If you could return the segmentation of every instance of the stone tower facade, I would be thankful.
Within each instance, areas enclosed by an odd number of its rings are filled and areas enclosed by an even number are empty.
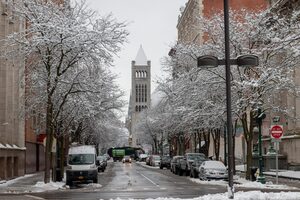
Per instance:
[[[140,47],[135,60],[131,62],[131,92],[129,105],[129,109],[127,121],[127,126],[129,130],[130,135],[129,140],[129,145],[135,147],[141,146],[140,141],[136,127],[136,125],[140,112],[149,107],[151,102],[151,61],[147,60],[147,58],[141,45]]]

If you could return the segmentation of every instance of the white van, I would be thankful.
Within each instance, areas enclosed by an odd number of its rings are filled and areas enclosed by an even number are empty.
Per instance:
[[[71,146],[69,149],[68,155],[68,159],[66,173],[66,185],[72,185],[74,181],[75,182],[85,182],[92,181],[93,183],[97,183],[98,181],[98,172],[96,164],[96,150],[94,146],[90,145],[78,145],[76,146]]]

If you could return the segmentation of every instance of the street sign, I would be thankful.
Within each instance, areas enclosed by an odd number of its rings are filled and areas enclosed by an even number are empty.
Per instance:
[[[283,133],[283,126],[281,125],[273,125],[270,130],[271,136],[276,139],[280,139],[282,137]]]

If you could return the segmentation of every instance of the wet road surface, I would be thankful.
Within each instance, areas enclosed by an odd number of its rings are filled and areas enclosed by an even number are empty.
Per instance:
[[[226,192],[226,188],[222,186],[201,185],[191,182],[188,178],[179,176],[172,174],[169,170],[165,169],[164,170],[145,167],[135,163],[124,163],[117,162],[113,163],[110,163],[104,173],[99,173],[99,183],[102,187],[92,189],[81,186],[65,191],[58,192],[60,191],[37,194],[33,195],[45,199],[68,199],[72,200],[87,199],[109,199],[122,198],[126,199],[131,198],[143,199],[148,198],[166,197],[189,198],[201,196],[207,194],[218,193],[222,193]]]

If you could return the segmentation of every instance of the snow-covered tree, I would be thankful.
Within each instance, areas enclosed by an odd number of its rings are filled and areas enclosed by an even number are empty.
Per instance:
[[[60,113],[65,109],[69,113],[77,113],[77,115],[83,115],[81,121],[90,117],[97,115],[105,115],[105,111],[113,107],[120,107],[116,104],[119,95],[115,93],[108,93],[102,90],[102,80],[106,85],[108,80],[101,73],[105,71],[104,68],[111,65],[114,55],[120,50],[121,46],[126,40],[128,33],[125,29],[127,24],[118,22],[110,15],[101,17],[94,11],[88,8],[84,1],[65,6],[52,1],[36,0],[19,0],[14,7],[14,13],[20,17],[26,19],[26,31],[11,34],[6,42],[7,46],[16,45],[21,45],[17,52],[10,52],[6,50],[6,55],[24,55],[27,59],[26,75],[27,87],[27,97],[34,97],[29,99],[27,105],[41,113],[46,110],[45,118],[47,139],[46,146],[46,157],[45,182],[49,182],[50,178],[50,150],[57,120],[63,117]],[[81,110],[75,111],[78,107],[71,108],[72,103],[76,105],[84,105]],[[102,75],[98,82],[95,76]],[[101,107],[94,110],[97,105]],[[86,93],[80,96],[79,93]],[[68,102],[69,106],[65,106]],[[110,85],[114,88],[113,84]]]
[[[230,21],[230,40],[231,58],[236,58],[241,55],[250,54],[254,54],[259,57],[260,65],[256,67],[254,66],[245,67],[237,66],[231,66],[232,109],[234,120],[240,120],[243,126],[245,139],[247,143],[247,178],[250,178],[250,171],[252,156],[252,145],[254,122],[257,112],[258,106],[263,106],[265,112],[283,112],[287,113],[287,108],[275,103],[274,99],[279,98],[280,91],[286,91],[293,95],[298,95],[299,91],[293,79],[293,75],[297,67],[300,66],[299,59],[299,23],[296,23],[299,13],[294,14],[291,20],[285,20],[274,14],[271,16],[269,11],[258,13],[253,13],[243,10],[240,12],[231,12]],[[173,49],[174,53],[172,57],[167,59],[167,66],[170,76],[167,80],[160,84],[161,90],[165,92],[168,98],[170,107],[174,113],[181,116],[176,126],[182,130],[194,130],[203,128],[207,130],[220,127],[225,120],[224,115],[226,111],[225,102],[225,74],[223,65],[217,68],[203,69],[197,69],[197,57],[204,55],[214,55],[220,59],[224,59],[224,24],[222,15],[216,15],[208,19],[206,18],[199,18],[201,31],[205,33],[206,42],[200,46],[192,45],[177,44]]]

